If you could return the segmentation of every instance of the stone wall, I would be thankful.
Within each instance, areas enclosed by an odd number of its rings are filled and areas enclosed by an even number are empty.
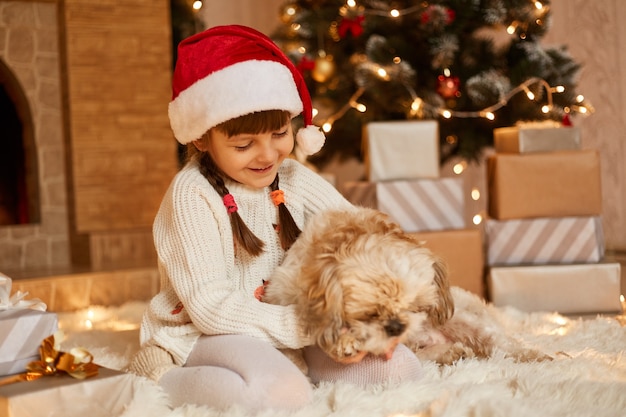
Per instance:
[[[52,267],[67,265],[70,259],[68,229],[68,218],[61,99],[60,54],[58,42],[58,25],[57,4],[48,2],[30,2],[10,1],[0,3],[0,60],[15,77],[28,100],[33,126],[34,147],[36,148],[38,169],[34,172],[38,175],[40,210],[40,223],[0,227],[0,270]]]

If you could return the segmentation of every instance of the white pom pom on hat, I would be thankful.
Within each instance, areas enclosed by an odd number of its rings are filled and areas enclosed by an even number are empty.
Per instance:
[[[302,113],[304,126],[296,135],[298,146],[304,154],[311,155],[319,151],[324,144],[325,136],[312,122],[312,107],[311,98],[302,75],[290,60],[269,37],[251,28],[239,25],[215,26],[183,40],[178,46],[177,59],[172,82],[172,100],[169,104],[168,113],[172,130],[177,140],[183,145],[199,138],[209,129],[228,120],[250,113],[267,110],[287,110],[294,117]]]

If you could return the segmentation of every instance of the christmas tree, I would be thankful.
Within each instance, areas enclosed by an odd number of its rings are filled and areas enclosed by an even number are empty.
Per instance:
[[[305,76],[318,114],[314,120],[326,130],[327,141],[324,150],[310,160],[321,167],[334,156],[362,158],[361,135],[363,126],[370,121],[435,119],[439,121],[441,162],[455,155],[475,161],[484,148],[493,143],[493,128],[515,125],[519,121],[553,120],[569,122],[571,113],[589,113],[591,107],[575,89],[580,67],[563,47],[547,47],[539,43],[551,24],[549,0],[435,0],[429,1],[327,0],[301,0],[287,2],[280,10],[281,23],[272,36]]]

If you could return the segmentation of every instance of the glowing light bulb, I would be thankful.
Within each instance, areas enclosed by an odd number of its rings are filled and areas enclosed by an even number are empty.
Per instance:
[[[516,29],[516,27],[512,24],[508,26],[506,30],[509,35],[513,35],[515,33]]]
[[[441,113],[444,118],[448,119],[452,117],[452,113],[448,110],[443,110],[442,113]]]
[[[319,113],[318,109],[316,108],[312,108],[312,117],[315,118]]]
[[[563,93],[565,91],[565,87],[561,85],[555,87],[555,92],[559,93]]]
[[[396,18],[400,16],[400,12],[396,9],[392,9],[390,12],[391,17],[392,17]]]
[[[583,106],[578,109],[579,113],[584,114],[586,114],[588,110],[587,108]]]
[[[480,199],[480,192],[478,188],[474,187],[471,191],[471,196],[472,200],[477,201]]]
[[[580,103],[584,101],[584,99],[585,99],[583,95],[578,95],[576,98],[576,102]]]
[[[360,112],[363,113],[367,110],[367,108],[364,104],[360,103],[356,103],[354,106],[355,109]]]
[[[550,106],[546,105],[544,105],[543,107],[542,105],[541,111],[545,114],[547,114],[550,110]]]
[[[348,0],[346,3],[348,6],[352,8],[356,6],[356,1],[354,0]]]
[[[495,117],[494,113],[490,112],[486,112],[485,115],[485,117],[489,120],[494,120],[495,118]]]
[[[384,68],[380,68],[377,70],[377,74],[382,78],[386,78],[387,77],[387,73],[385,69]]]
[[[466,167],[466,163],[462,162],[458,163],[453,166],[453,172],[458,175],[459,175],[464,171]]]
[[[197,0],[193,2],[192,8],[195,10],[199,10],[201,9],[203,5],[202,1],[198,0]]]
[[[481,214],[477,214],[473,216],[472,221],[474,225],[478,225],[482,223],[483,218]]]
[[[527,97],[531,100],[534,100],[535,98],[534,92],[533,94],[532,92],[528,90],[526,93]]]
[[[416,98],[412,103],[411,105],[411,109],[416,112],[417,111],[419,110],[422,104],[422,100],[420,98]]]
[[[332,123],[328,122],[327,122],[323,124],[322,129],[325,133],[327,133],[331,131],[332,127]]]

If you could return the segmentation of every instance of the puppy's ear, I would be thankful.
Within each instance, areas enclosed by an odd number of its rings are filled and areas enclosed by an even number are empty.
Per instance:
[[[316,260],[316,266],[302,271],[308,281],[308,296],[304,314],[309,330],[314,337],[317,343],[323,350],[335,345],[344,328],[343,299],[343,289],[335,267],[336,263],[332,255],[327,254]]]
[[[434,326],[442,325],[451,318],[454,313],[454,303],[450,288],[447,265],[440,258],[436,258],[433,264],[433,268],[435,273],[434,278],[434,285],[436,286],[437,298],[430,314],[430,320]]]

